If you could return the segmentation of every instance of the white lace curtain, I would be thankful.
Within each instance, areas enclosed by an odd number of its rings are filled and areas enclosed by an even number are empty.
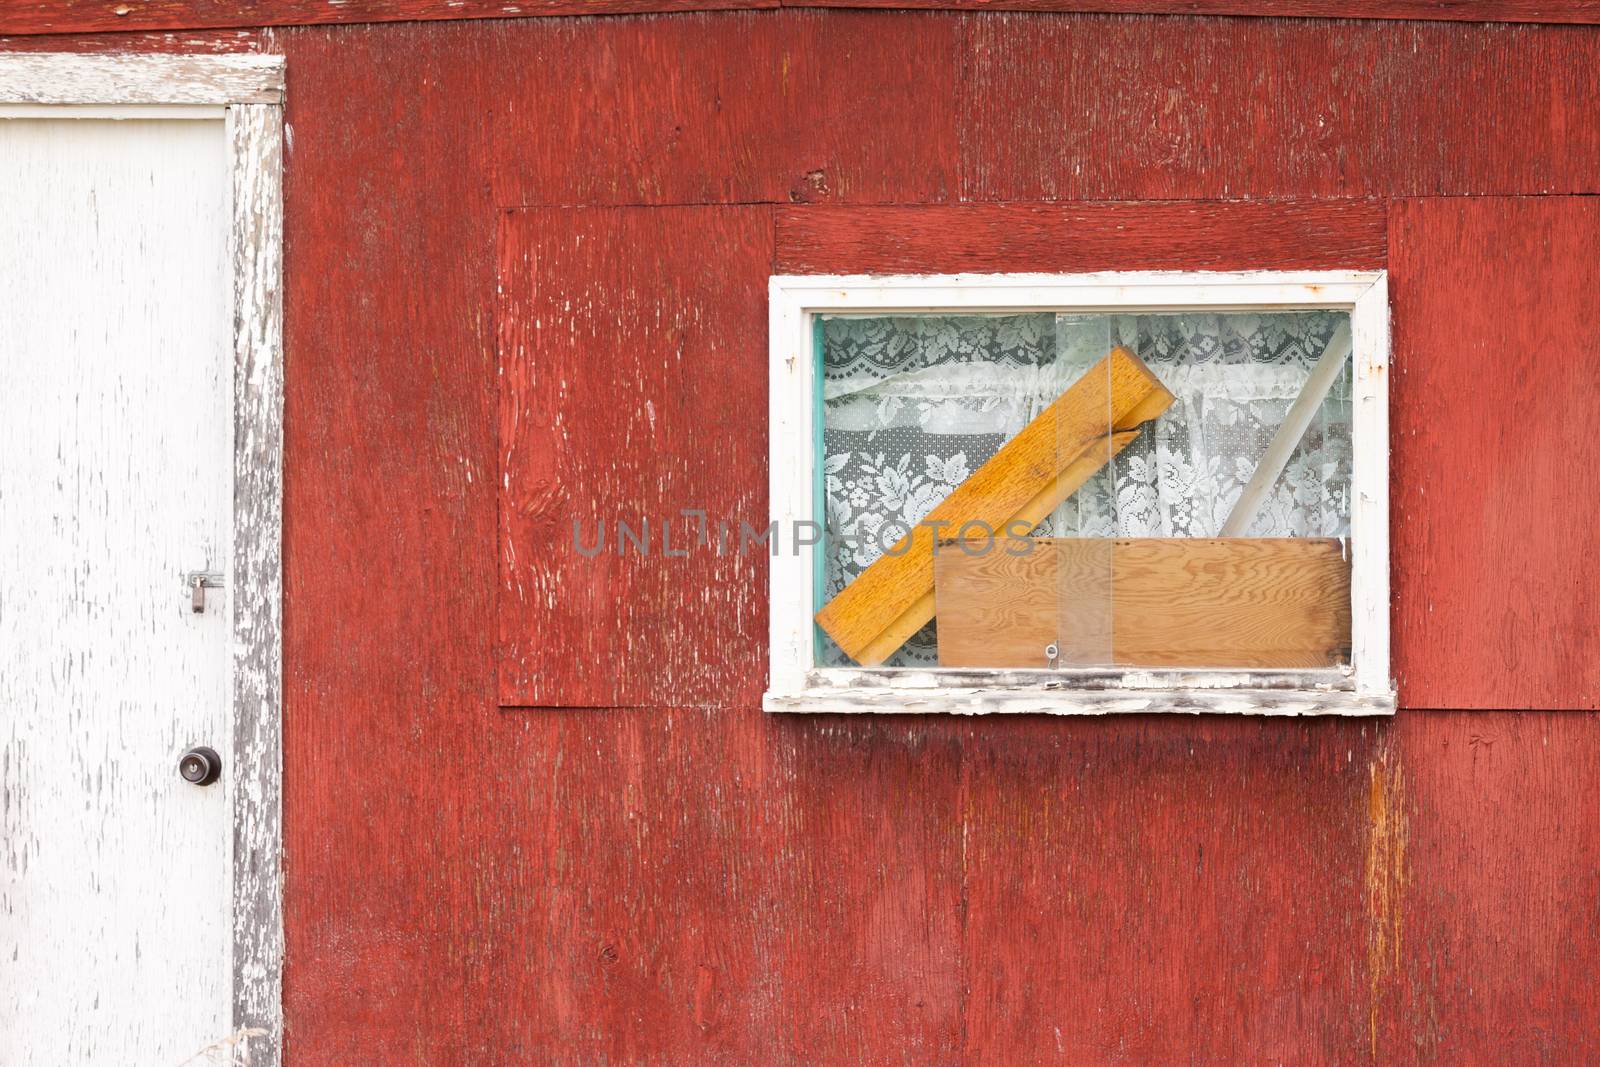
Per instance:
[[[1171,408],[1054,513],[1037,532],[1059,536],[1215,537],[1341,319],[1340,311],[1279,313],[956,316],[825,318],[821,323],[824,378],[823,464],[827,530],[826,595],[832,597],[1118,343],[1132,348],[1177,398]],[[1348,363],[1247,531],[1252,536],[1347,536],[1350,478],[1350,380]],[[932,624],[889,660],[888,665],[932,665],[938,660]],[[837,649],[827,649],[823,662],[840,662]]]

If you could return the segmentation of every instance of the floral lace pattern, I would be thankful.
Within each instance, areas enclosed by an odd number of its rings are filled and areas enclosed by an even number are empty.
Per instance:
[[[820,322],[824,376],[823,481],[826,520],[825,591],[832,598],[1117,343],[1130,346],[1177,397],[1171,407],[1039,527],[1040,535],[1215,537],[1341,319],[1337,312],[1203,314],[934,316],[824,319]],[[1350,384],[1348,363],[1248,531],[1251,536],[1347,536],[1350,478]],[[889,666],[937,666],[936,632],[931,622],[885,663]],[[847,663],[843,653],[825,639],[822,665]]]

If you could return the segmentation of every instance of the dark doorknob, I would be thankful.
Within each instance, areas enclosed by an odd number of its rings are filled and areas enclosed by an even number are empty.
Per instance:
[[[181,777],[189,783],[200,786],[206,786],[213,783],[220,777],[221,769],[220,757],[214,749],[206,746],[197,746],[189,749],[181,756],[178,769]]]

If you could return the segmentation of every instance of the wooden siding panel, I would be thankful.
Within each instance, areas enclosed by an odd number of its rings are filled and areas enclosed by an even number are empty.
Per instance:
[[[740,522],[759,532],[766,527],[766,282],[773,260],[771,211],[763,206],[647,209],[537,209],[505,213],[500,232],[500,418],[502,458],[499,690],[502,705],[613,706],[697,703],[741,704],[757,700],[763,687],[766,622],[764,550],[744,541]],[[622,540],[619,522],[644,535],[645,548]]]
[[[258,0],[248,4],[219,0],[18,0],[0,11],[0,33],[21,35],[85,33],[113,33],[164,30],[485,19],[713,10],[778,7],[780,0],[514,0],[340,0],[336,5],[327,0]]]
[[[1320,23],[1311,21],[1112,17],[1060,19],[997,15],[972,17],[961,125],[961,200],[1240,198],[1595,191],[1600,185],[1600,126],[1576,119],[1600,94],[1600,32],[1505,26],[1464,29],[1443,24]]]
[[[1600,5],[1593,0],[1560,0],[1551,4],[1535,0],[781,0],[784,7],[898,8],[1048,13],[1099,13],[1153,15],[1200,15],[1290,18],[1469,21],[1473,22],[1600,23]]]
[[[1595,904],[1600,884],[1600,819],[1595,819],[1594,783],[1600,772],[1600,716],[1567,712],[1435,711],[1397,717],[1384,760],[1374,767],[1368,893],[1369,994],[1377,1063],[1446,1063],[1477,1067],[1517,1064],[1574,1064],[1600,1061],[1600,996],[1592,977],[1600,968],[1600,940],[1595,937]]]
[[[264,31],[252,29],[221,29],[180,32],[170,31],[154,31],[131,33],[80,33],[66,36],[56,35],[0,35],[0,52],[63,52],[85,54],[99,54],[120,52],[218,54],[265,51],[262,46],[268,35]]]
[[[1402,706],[1417,708],[1598,708],[1600,702],[1600,504],[1590,490],[1599,467],[1600,353],[1595,324],[1595,293],[1600,290],[1600,201],[1584,198],[1477,198],[1398,203],[1392,223],[1393,374],[1392,417],[1392,525],[1394,660]]]
[[[504,820],[505,840],[483,841],[479,875],[487,910],[485,980],[493,1006],[486,1036],[497,1060],[544,1063],[810,1067],[819,1064],[953,1065],[959,1062],[962,987],[959,955],[961,911],[960,755],[947,723],[925,720],[788,718],[747,706],[707,709],[541,710],[485,719],[499,747],[498,768],[480,801]]]
[[[1596,820],[1590,817],[1600,718],[1567,713],[1403,712],[1390,724],[1183,717],[1086,722],[881,720],[764,716],[742,697],[764,668],[758,647],[705,663],[715,707],[496,712],[497,504],[494,161],[485,124],[538,22],[298,30],[271,35],[288,57],[286,538],[287,1063],[635,1062],[716,1064],[1277,1062],[1578,1062],[1594,1059]],[[1425,707],[1462,681],[1493,696],[1491,650],[1516,652],[1498,667],[1533,701],[1592,685],[1574,624],[1594,616],[1582,495],[1583,440],[1531,419],[1532,386],[1484,373],[1506,342],[1560,341],[1569,356],[1517,357],[1537,375],[1591,373],[1575,324],[1595,233],[1583,204],[1405,204],[1409,252],[1396,252],[1396,666]],[[1105,223],[1008,205],[980,225],[930,207],[925,227],[809,207],[785,216],[787,269],[839,270],[863,260],[853,224],[911,234],[876,260],[886,269],[1005,269],[987,242],[1004,238],[1029,270],[1140,266],[1330,267],[1382,249],[1367,206],[1333,206],[1365,221],[1310,222],[1323,205],[1297,207],[1275,239],[1270,205],[1070,205]],[[1423,87],[1424,111],[1460,108],[1437,136],[1458,151],[1442,163],[1411,119],[1348,137],[1392,137],[1450,180],[1584,175],[1585,159],[1551,161],[1550,114],[1509,110],[1516,94],[1558,83],[1576,152],[1597,95],[1574,63],[1590,31],[1547,31],[1560,46],[1516,88]],[[552,125],[553,145],[603,153],[583,173],[648,173],[636,154],[607,162],[603,143]],[[672,195],[718,196],[718,176],[745,165],[706,158]],[[911,199],[927,178],[884,154],[877,188]],[[1019,50],[1054,46],[1036,26],[1101,21],[1032,19],[1011,33]],[[1473,523],[1520,507],[1522,531],[1478,539]],[[1418,401],[1427,365],[1453,390],[1439,410]],[[1475,471],[1463,497],[1434,472],[1463,456]],[[1491,457],[1472,433],[1529,444],[1526,457]],[[1115,241],[1116,213],[1149,215],[1149,235]],[[734,438],[764,458],[760,403]],[[1528,479],[1536,445],[1575,458]],[[1569,422],[1589,415],[1582,388],[1552,402]],[[730,189],[789,188],[750,167]],[[766,484],[757,471],[738,471],[758,513]],[[1261,175],[1296,173],[1269,144]],[[1040,186],[1020,167],[994,187]],[[1240,163],[1188,175],[1197,189]],[[1501,570],[1533,576],[1527,601]],[[1529,162],[1513,158],[1528,123]],[[1439,589],[1460,601],[1424,608]]]
[[[502,87],[505,99],[496,109],[496,198],[504,206],[547,204],[633,204],[763,202],[931,202],[954,197],[959,20],[931,14],[786,12],[782,13],[528,23],[507,34]]]
[[[484,857],[510,842],[500,813],[483,805],[485,767],[496,750],[493,680],[495,404],[492,319],[494,214],[482,179],[487,162],[481,33],[431,25],[282,33],[290,81],[286,118],[292,133],[285,168],[285,850],[287,1064],[488,1062],[479,971]]]
[[[0,33],[26,35],[173,30],[204,28],[398,22],[425,20],[492,19],[794,7],[867,8],[879,7],[1003,11],[1158,14],[1359,19],[1417,19],[1480,22],[1600,23],[1600,4],[1593,0],[1226,0],[518,0],[343,0],[335,6],[326,0],[263,0],[247,5],[206,0],[21,0],[0,11]]]
[[[1380,200],[1225,201],[866,207],[801,206],[778,209],[777,250],[779,273],[905,273],[1072,272],[1114,270],[1380,269],[1387,263],[1387,206]]]
[[[1112,722],[993,719],[973,724],[963,744],[966,923],[962,943],[967,998],[964,1062],[975,1064],[1332,1063],[1367,1061],[1368,1001],[1365,888],[1370,763],[1377,757],[1379,726],[1347,721],[1292,722],[1243,717],[1135,717]]]

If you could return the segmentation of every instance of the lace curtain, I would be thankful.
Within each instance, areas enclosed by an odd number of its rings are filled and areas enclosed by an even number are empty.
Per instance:
[[[825,589],[830,599],[1118,343],[1132,348],[1175,396],[1175,403],[1035,531],[1039,535],[1099,537],[1215,537],[1278,427],[1324,350],[1343,312],[958,316],[825,318],[819,323],[824,371],[823,465],[827,539]],[[1350,484],[1350,375],[1348,363],[1247,532],[1252,536],[1348,536]],[[890,666],[937,665],[935,624],[929,624],[886,663]],[[848,661],[827,641],[821,661],[829,666]]]

